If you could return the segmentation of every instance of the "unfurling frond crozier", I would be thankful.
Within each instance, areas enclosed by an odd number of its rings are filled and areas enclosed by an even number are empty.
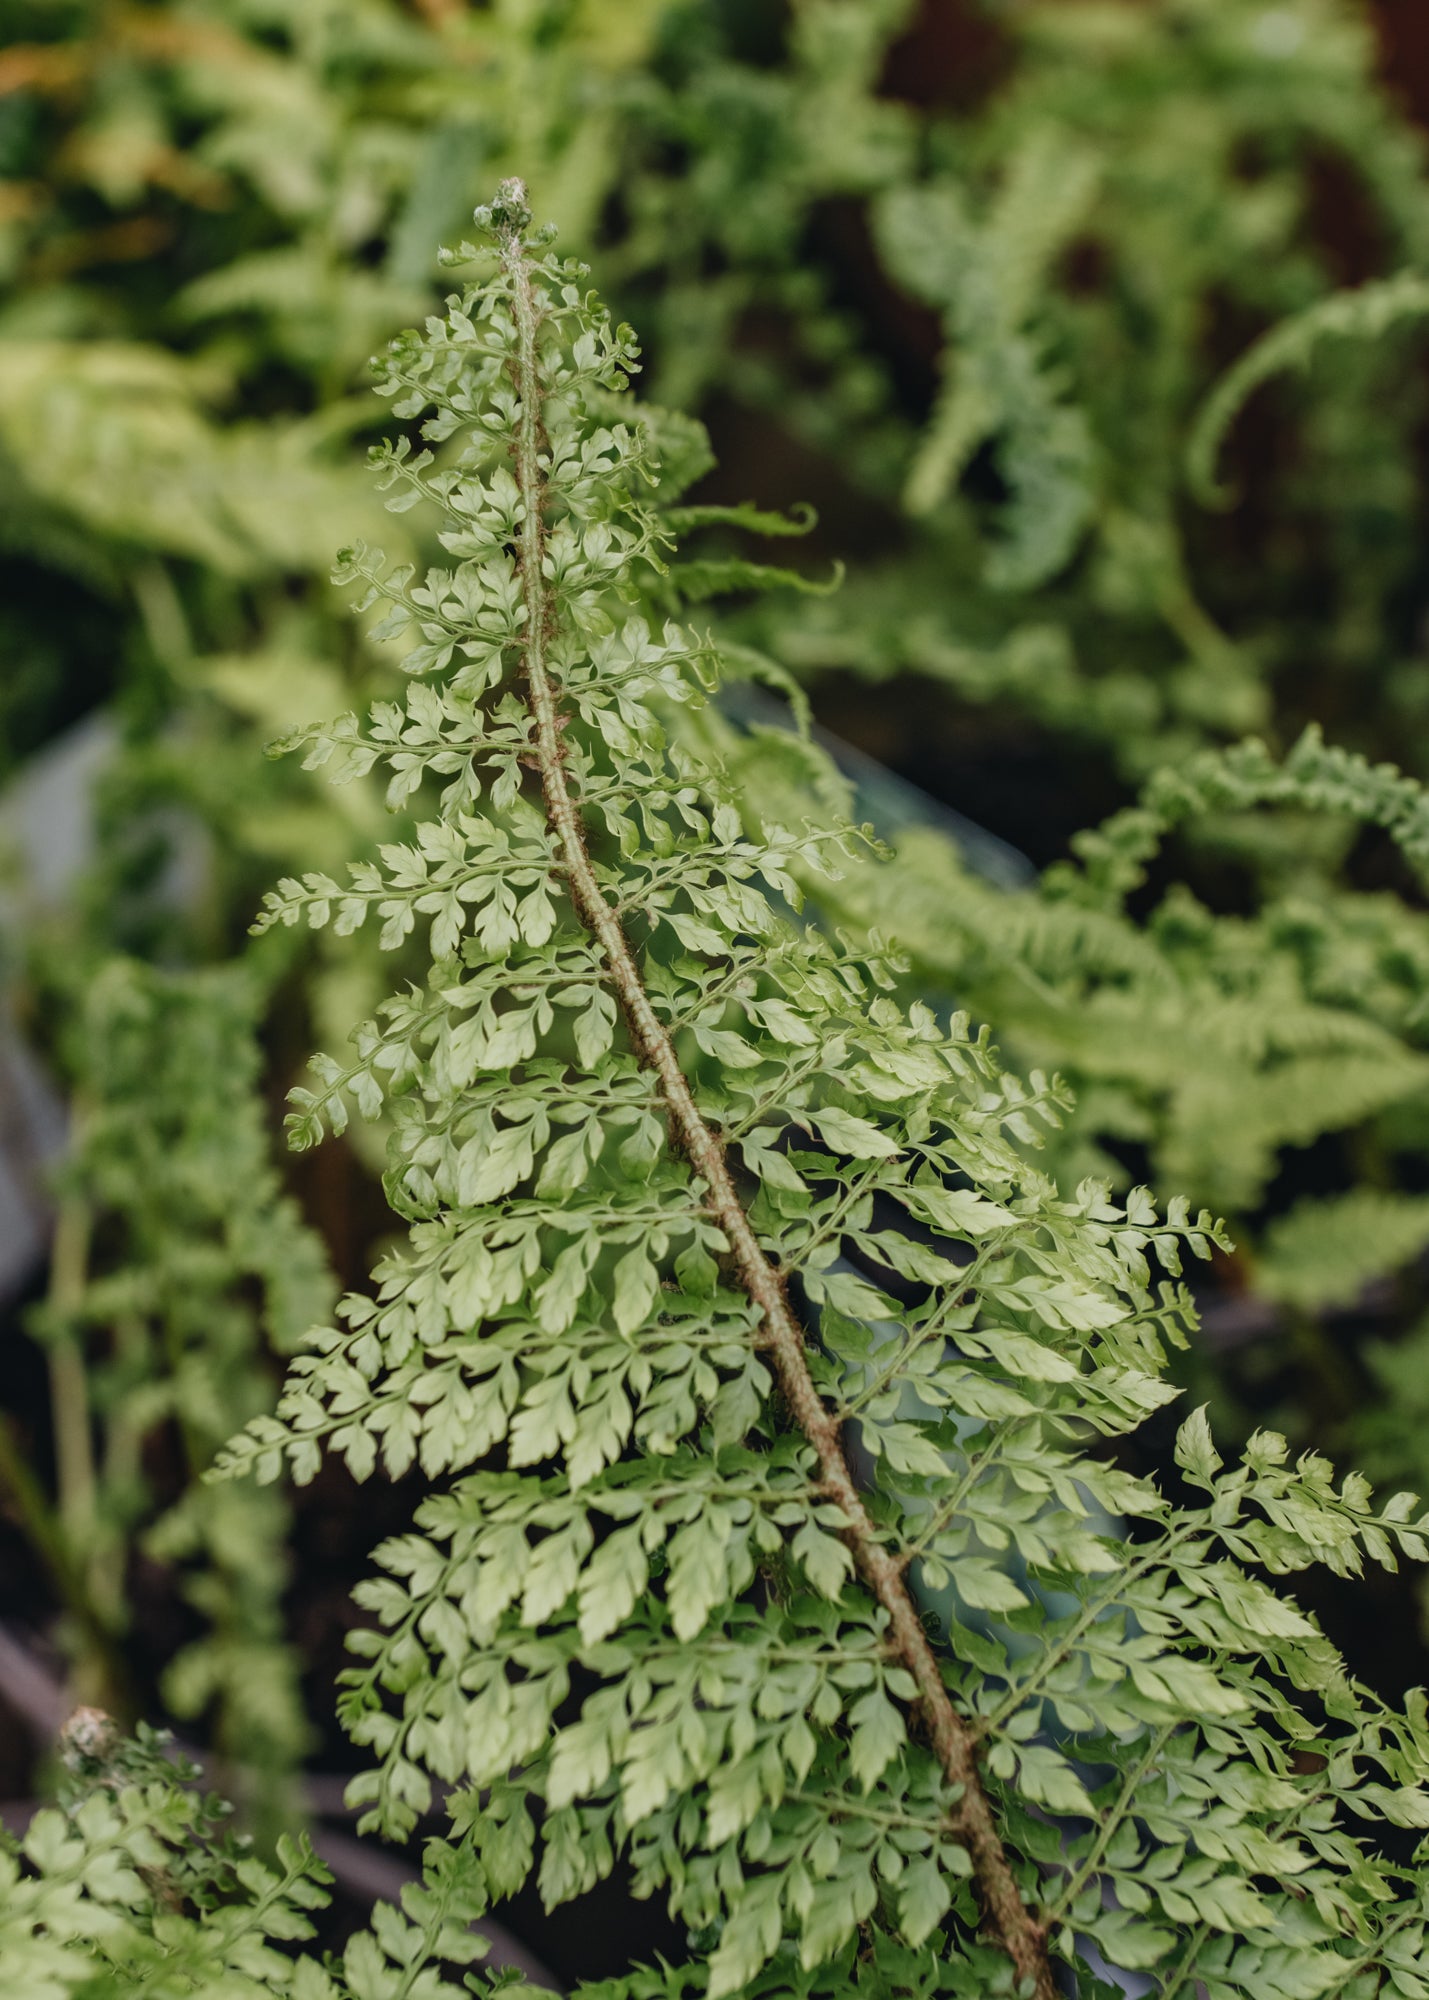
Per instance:
[[[1372,1823],[1429,1824],[1423,1705],[1393,1714],[1352,1683],[1325,1638],[1262,1574],[1423,1553],[1403,1497],[1374,1516],[1363,1484],[1262,1434],[1228,1471],[1197,1415],[1179,1433],[1177,1501],[1115,1465],[1111,1444],[1168,1399],[1163,1358],[1192,1316],[1177,1255],[1206,1252],[1209,1223],[1089,1184],[1069,1201],[1027,1159],[1057,1093],[1002,1074],[984,1038],[891,998],[888,968],[794,921],[798,882],[839,857],[800,832],[752,835],[721,776],[681,748],[677,705],[701,699],[719,666],[710,643],[641,611],[663,561],[651,428],[616,403],[636,350],[529,228],[523,188],[512,181],[486,213],[497,269],[385,357],[383,387],[435,451],[390,444],[375,455],[395,504],[434,503],[453,565],[418,579],[358,550],[342,564],[413,638],[408,699],[314,737],[309,760],[392,765],[398,795],[431,802],[415,836],[351,877],[285,882],[261,922],[382,922],[388,944],[430,927],[431,976],[391,1000],[294,1114],[300,1144],[357,1105],[392,1120],[391,1196],[411,1235],[298,1364],[277,1418],[252,1425],[230,1462],[310,1478],[323,1451],[439,1481],[411,1532],[383,1546],[344,1699],[346,1725],[377,1761],[355,1787],[369,1824],[402,1837],[445,1785],[465,1854],[500,1896],[536,1870],[548,1905],[576,1896],[625,1856],[638,1894],[660,1895],[691,1930],[690,1968],[635,1977],[632,1991],[1049,1995],[1108,1991],[1091,1966],[1156,1967],[1165,1995],[1367,1994],[1418,1953],[1421,1865],[1380,1856]]]

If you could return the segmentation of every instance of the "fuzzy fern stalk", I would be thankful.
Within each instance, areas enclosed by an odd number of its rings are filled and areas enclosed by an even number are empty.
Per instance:
[[[854,836],[748,830],[728,785],[671,727],[720,673],[711,643],[649,617],[678,515],[658,512],[653,425],[617,404],[636,351],[530,225],[520,182],[482,212],[497,268],[384,358],[381,387],[439,455],[401,440],[375,454],[394,507],[432,502],[453,564],[419,579],[359,549],[341,567],[412,641],[408,699],[306,736],[310,762],[393,767],[394,795],[424,804],[416,836],[351,875],[284,881],[260,924],[381,924],[388,946],[430,926],[431,976],[394,996],[294,1111],[299,1145],[359,1109],[391,1118],[390,1196],[411,1234],[297,1364],[277,1416],[250,1425],[228,1466],[309,1479],[327,1448],[361,1477],[418,1463],[435,1486],[410,1533],[383,1546],[342,1702],[346,1726],[376,1761],[354,1790],[368,1826],[403,1839],[445,1786],[455,1831],[441,1864],[471,1904],[513,1892],[534,1868],[549,1907],[579,1895],[624,1857],[637,1895],[662,1897],[690,1929],[690,1966],[616,1981],[610,1993],[888,1994],[1105,1993],[1104,1967],[1153,1968],[1165,1996],[1368,1995],[1420,1963],[1429,1854],[1379,1826],[1429,1826],[1429,1729],[1418,1697],[1400,1714],[1354,1684],[1314,1623],[1264,1581],[1322,1561],[1341,1573],[1426,1548],[1406,1495],[1374,1514],[1364,1485],[1264,1434],[1227,1470],[1198,1414],[1180,1430],[1173,1496],[1116,1464],[1114,1443],[1170,1398],[1162,1366],[1193,1317],[1178,1256],[1205,1253],[1211,1223],[1088,1183],[1069,1201],[1028,1159],[1059,1093],[1002,1073],[984,1037],[892,998],[889,965],[795,921],[797,880],[857,861]]]

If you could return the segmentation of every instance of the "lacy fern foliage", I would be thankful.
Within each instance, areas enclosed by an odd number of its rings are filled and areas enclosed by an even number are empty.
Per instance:
[[[12,1990],[30,2000],[124,2000],[141,1993],[163,2000],[202,1993],[214,2000],[265,2000],[265,1996],[292,1996],[292,2000],[337,2000],[338,1991],[314,1958],[291,1959],[282,1947],[313,1935],[309,1912],[326,1901],[327,1874],[306,1843],[280,1839],[275,1866],[262,1861],[224,1825],[231,1808],[194,1790],[192,1766],[168,1761],[162,1736],[141,1727],[137,1740],[123,1741],[102,1711],[80,1708],[70,1720],[58,1746],[66,1775],[59,1805],[37,1812],[21,1841],[0,1828],[0,1961]]]
[[[246,1800],[279,1825],[285,1820],[284,1780],[302,1759],[309,1733],[282,1615],[290,1521],[280,1494],[200,1480],[240,1416],[272,1406],[272,1355],[289,1356],[314,1315],[329,1310],[333,1294],[322,1248],[273,1170],[260,1095],[257,1016],[272,983],[255,963],[165,971],[116,953],[66,968],[60,1052],[73,1093],[73,1143],[62,1173],[49,1294],[28,1319],[50,1357],[57,1486],[52,1525],[26,1520],[57,1573],[76,1634],[78,1688],[124,1712],[134,1701],[121,1649],[133,1626],[127,1588],[135,1550],[176,1567],[186,1605],[187,1641],[168,1662],[162,1690],[172,1712],[187,1718],[204,1714]],[[184,1469],[178,1494],[166,1455]]]
[[[1212,1221],[1089,1181],[1069,1199],[1035,1163],[1036,1138],[1062,1115],[1056,1086],[1003,1073],[984,1034],[895,1001],[890,957],[841,942],[800,909],[799,881],[865,865],[852,829],[753,828],[729,779],[672,726],[720,677],[712,641],[657,617],[673,533],[660,508],[654,425],[618,402],[637,350],[530,226],[520,182],[483,213],[496,268],[383,358],[381,388],[421,431],[374,454],[393,506],[434,506],[452,563],[421,577],[354,549],[340,569],[409,641],[407,698],[308,736],[308,757],[343,771],[388,765],[417,833],[337,879],[284,881],[260,924],[380,925],[384,945],[427,940],[429,977],[393,996],[294,1108],[299,1144],[358,1110],[390,1120],[389,1195],[410,1233],[297,1362],[277,1416],[252,1423],[227,1467],[308,1479],[329,1450],[361,1476],[419,1465],[435,1484],[412,1529],[381,1547],[342,1712],[374,1763],[353,1789],[368,1825],[400,1839],[450,1786],[448,1866],[498,1898],[536,1872],[548,1906],[576,1897],[624,1858],[638,1894],[662,1897],[691,1932],[690,1967],[618,1981],[619,1992],[991,1994],[1106,1991],[1094,1966],[1155,1967],[1166,1996],[1366,1995],[1421,1961],[1425,1859],[1412,1838],[1382,1855],[1374,1828],[1429,1825],[1429,1731],[1421,1700],[1396,1713],[1355,1685],[1315,1625],[1265,1577],[1427,1552],[1407,1495],[1374,1512],[1366,1485],[1263,1434],[1227,1469],[1200,1415],[1184,1422],[1167,1491],[1117,1465],[1114,1444],[1170,1399],[1163,1364],[1194,1316],[1179,1259],[1209,1253]]]

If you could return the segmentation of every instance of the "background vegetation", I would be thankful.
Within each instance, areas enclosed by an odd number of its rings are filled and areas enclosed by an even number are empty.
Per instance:
[[[0,643],[0,771],[25,786],[83,716],[100,717],[88,861],[64,881],[27,861],[19,811],[3,930],[14,1060],[31,1050],[67,1102],[71,1142],[52,1176],[8,1117],[15,1171],[53,1222],[52,1257],[7,1304],[0,1610],[28,1649],[125,1719],[166,1716],[220,1757],[271,1831],[347,1753],[328,1722],[352,1582],[390,1504],[329,1471],[295,1503],[193,1480],[234,1424],[272,1401],[280,1356],[388,1226],[370,1138],[279,1161],[273,1111],[312,1041],[339,1048],[381,978],[359,940],[245,934],[274,875],[363,856],[389,825],[369,775],[335,793],[260,746],[380,694],[394,670],[325,579],[337,545],[392,532],[361,466],[382,414],[366,389],[366,357],[443,296],[433,251],[503,173],[518,171],[646,343],[643,393],[673,412],[667,441],[699,502],[814,503],[819,523],[783,550],[792,578],[767,591],[737,527],[692,565],[682,593],[748,586],[720,622],[762,689],[708,719],[744,770],[750,813],[773,815],[798,753],[762,728],[763,702],[808,696],[820,721],[919,792],[850,761],[863,809],[898,852],[891,877],[848,876],[839,919],[892,931],[913,955],[910,989],[991,1021],[1013,1067],[1058,1070],[1077,1098],[1051,1157],[1070,1184],[1090,1170],[1213,1206],[1236,1244],[1200,1279],[1203,1333],[1181,1367],[1231,1429],[1265,1418],[1393,1483],[1429,1484],[1429,852],[1415,800],[1319,742],[1429,778],[1423,323],[1429,312],[1429,171],[1413,114],[1417,9],[1339,0],[1032,0],[1016,7],[899,0],[620,0],[0,5]],[[1390,1697],[1425,1677],[1419,1602],[1402,1579],[1317,1605],[1357,1666]],[[38,1781],[27,1741],[6,1736],[0,1790],[24,1800]],[[543,1924],[539,1947],[558,1973],[575,1969],[575,1948]]]

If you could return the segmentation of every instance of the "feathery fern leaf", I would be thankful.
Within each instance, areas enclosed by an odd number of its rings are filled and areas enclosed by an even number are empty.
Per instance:
[[[1340,1990],[1400,1950],[1423,1864],[1392,1863],[1326,1819],[1326,1758],[1361,1816],[1423,1826],[1429,1733],[1357,1689],[1311,1621],[1255,1577],[1424,1551],[1409,1498],[1372,1512],[1366,1486],[1264,1434],[1227,1470],[1199,1414],[1181,1426],[1182,1503],[1118,1469],[1106,1447],[1167,1401],[1163,1359],[1193,1317],[1179,1258],[1209,1253],[1211,1220],[1089,1184],[1067,1198],[1028,1159],[1060,1093],[1002,1072],[985,1038],[891,999],[889,961],[793,924],[801,877],[837,874],[849,830],[748,830],[720,768],[682,748],[661,720],[718,671],[709,645],[631,611],[661,548],[648,435],[607,415],[635,349],[530,228],[519,182],[484,213],[498,269],[383,358],[383,388],[423,432],[375,454],[388,490],[435,500],[463,540],[460,563],[419,580],[359,550],[341,568],[409,639],[410,714],[471,767],[402,844],[342,882],[314,876],[279,887],[261,925],[381,922],[387,942],[430,936],[429,984],[394,998],[295,1115],[310,1139],[344,1094],[394,1120],[388,1193],[411,1233],[298,1362],[277,1418],[251,1424],[227,1467],[310,1478],[326,1448],[361,1476],[418,1462],[443,1483],[380,1556],[342,1712],[376,1763],[353,1787],[368,1824],[401,1837],[441,1785],[495,1895],[537,1873],[548,1905],[577,1896],[626,1855],[640,1894],[660,1894],[709,1948],[690,1976],[715,2000],[765,1979],[828,1979],[978,1995],[1015,1980],[1050,2000],[1060,1964],[1171,1965],[1168,1994],[1231,1996],[1274,1961],[1279,1990]],[[950,1585],[970,1612],[934,1647],[914,1593]]]
[[[1269,1296],[1303,1308],[1350,1304],[1363,1285],[1391,1274],[1429,1247],[1429,1198],[1387,1190],[1361,1188],[1339,1197],[1302,1201],[1290,1214],[1269,1226],[1256,1268],[1257,1287]]]
[[[1378,341],[1391,329],[1429,315],[1429,277],[1410,271],[1325,298],[1266,332],[1247,349],[1217,383],[1196,418],[1186,443],[1186,472],[1192,490],[1204,503],[1225,502],[1229,496],[1216,484],[1216,464],[1222,446],[1237,417],[1257,389],[1278,374],[1308,366],[1324,343],[1335,340]]]

